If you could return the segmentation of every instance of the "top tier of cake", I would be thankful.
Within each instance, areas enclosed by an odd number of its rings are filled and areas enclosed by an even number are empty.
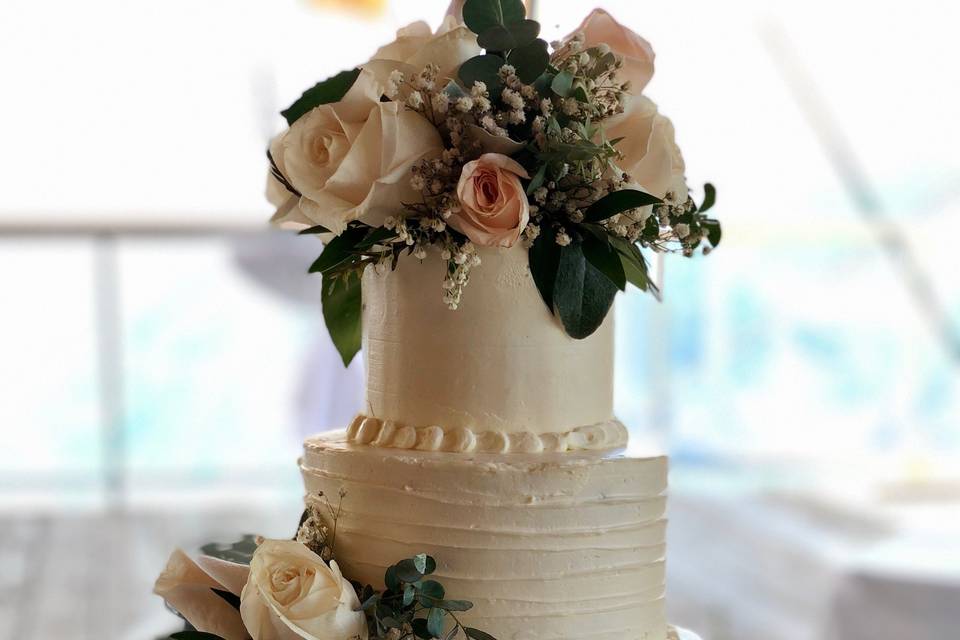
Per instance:
[[[481,249],[482,264],[473,269],[459,309],[450,311],[442,301],[440,287],[447,265],[435,251],[421,261],[406,260],[400,269],[380,274],[368,268],[363,279],[363,348],[367,360],[365,412],[351,425],[350,438],[363,443],[404,448],[502,452],[606,448],[624,445],[627,431],[612,417],[613,333],[612,313],[595,333],[583,341],[570,338],[542,302],[528,267],[526,249],[516,246],[510,249]]]

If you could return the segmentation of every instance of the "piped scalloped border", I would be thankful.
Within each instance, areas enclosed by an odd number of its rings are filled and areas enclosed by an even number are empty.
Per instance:
[[[561,452],[575,450],[601,450],[626,446],[628,433],[624,425],[615,419],[601,423],[576,428],[569,431],[537,434],[529,431],[510,432],[494,431],[475,432],[469,428],[461,427],[446,430],[439,426],[413,427],[358,414],[351,423],[346,434],[348,442],[378,447],[459,453],[524,453]]]

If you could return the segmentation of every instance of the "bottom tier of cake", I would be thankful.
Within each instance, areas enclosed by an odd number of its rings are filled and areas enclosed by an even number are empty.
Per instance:
[[[346,576],[382,589],[384,570],[402,558],[426,552],[437,559],[436,575],[447,589],[448,597],[473,601],[474,607],[462,616],[463,623],[487,631],[500,640],[605,639],[668,640],[664,603],[665,501],[667,462],[665,457],[632,457],[613,452],[583,452],[556,454],[470,454],[391,449],[347,443],[344,431],[308,439],[301,463],[307,501],[334,500],[344,490],[334,552]]]

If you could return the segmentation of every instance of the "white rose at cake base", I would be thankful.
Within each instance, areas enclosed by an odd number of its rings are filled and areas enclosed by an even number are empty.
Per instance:
[[[297,541],[266,540],[260,544],[251,561],[249,577],[241,595],[240,615],[254,640],[339,640],[366,639],[368,635],[365,617],[352,585],[344,579],[335,560],[327,564],[319,557]]]
[[[698,203],[691,195],[673,124],[644,92],[653,73],[654,51],[649,43],[599,8],[565,39],[549,44],[519,0],[454,1],[436,33],[420,22],[405,27],[366,61],[313,86],[282,113],[289,127],[269,144],[268,199],[278,208],[272,222],[321,239],[310,273],[320,276],[322,314],[333,346],[346,366],[363,350],[367,365],[363,409],[337,430],[307,439],[299,463],[305,490],[305,511],[292,541],[264,540],[252,555],[239,602],[227,594],[217,602],[201,589],[196,596],[223,620],[201,615],[173,590],[162,591],[169,604],[185,609],[187,621],[236,636],[238,616],[251,640],[432,639],[504,640],[641,638],[659,640],[693,637],[668,625],[665,602],[667,458],[655,451],[626,454],[629,431],[613,412],[614,298],[629,289],[658,295],[649,261],[671,253],[687,257],[709,253],[721,240],[720,223],[709,215],[717,190],[705,183]]]

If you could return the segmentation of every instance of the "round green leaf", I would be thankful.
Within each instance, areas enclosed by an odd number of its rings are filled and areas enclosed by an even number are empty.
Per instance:
[[[502,25],[494,25],[478,36],[477,43],[484,49],[488,51],[506,51],[514,48],[518,45],[512,32],[506,27]]]
[[[568,97],[572,88],[574,76],[570,72],[566,71],[562,71],[556,74],[551,84],[551,88],[554,93],[561,97]]]
[[[517,75],[521,81],[527,84],[534,82],[546,70],[549,63],[549,55],[546,40],[536,39],[526,45],[513,49],[508,56],[508,62],[515,67]]]
[[[523,21],[525,17],[525,8],[522,0],[466,0],[463,9],[463,16],[466,26],[474,33],[481,34],[491,27],[498,25],[506,25]]]
[[[499,56],[491,54],[472,57],[461,65],[458,74],[464,86],[469,90],[473,85],[475,81],[480,81],[485,83],[492,96],[499,95],[502,83],[499,77],[499,69],[505,64],[505,60]]]

